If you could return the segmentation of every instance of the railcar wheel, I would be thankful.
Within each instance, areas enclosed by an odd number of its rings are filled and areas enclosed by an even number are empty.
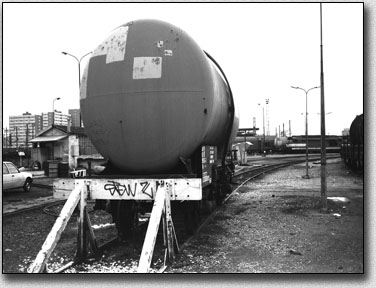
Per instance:
[[[133,234],[134,229],[137,225],[136,221],[138,221],[137,212],[134,208],[134,201],[124,200],[111,200],[111,212],[113,219],[115,223],[118,234],[118,238],[121,243],[127,240],[132,240],[134,235]]]
[[[190,201],[186,203],[184,203],[184,221],[186,232],[188,235],[192,235],[196,231],[199,226],[200,222],[200,201]]]
[[[218,206],[222,205],[222,201],[225,199],[226,195],[231,193],[231,187],[229,183],[227,182],[223,183],[220,183],[217,187],[217,192],[215,196],[216,204]]]

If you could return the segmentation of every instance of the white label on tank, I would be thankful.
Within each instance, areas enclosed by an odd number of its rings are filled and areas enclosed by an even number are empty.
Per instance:
[[[128,32],[128,26],[122,26],[113,31],[110,36],[97,47],[93,53],[93,57],[102,55],[106,55],[106,64],[119,61],[123,61],[125,56],[127,36]]]
[[[164,43],[161,39],[160,41],[157,42],[157,47],[159,48],[163,47]]]
[[[142,79],[157,78],[161,78],[162,68],[162,58],[160,57],[136,57],[134,58],[133,69],[133,79]]]
[[[164,50],[164,56],[172,56],[173,54],[172,50]]]

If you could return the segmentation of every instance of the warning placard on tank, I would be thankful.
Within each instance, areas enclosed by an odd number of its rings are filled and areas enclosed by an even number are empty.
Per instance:
[[[161,78],[162,70],[162,58],[160,57],[136,57],[134,58],[133,67],[133,79],[144,79],[157,78]]]
[[[103,55],[106,55],[106,64],[119,61],[123,61],[125,56],[126,46],[128,31],[128,26],[122,26],[113,31],[111,35],[100,45],[95,50],[92,57]]]

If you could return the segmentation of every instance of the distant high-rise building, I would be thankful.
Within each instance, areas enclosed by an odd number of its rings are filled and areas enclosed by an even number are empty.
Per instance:
[[[36,135],[43,130],[43,120],[42,115],[35,115],[35,135]]]
[[[43,123],[43,129],[45,129],[54,124],[57,125],[68,126],[68,120],[71,116],[67,114],[63,114],[63,113],[59,111],[55,111],[55,112],[42,113]]]
[[[7,139],[8,139],[7,143],[3,144],[4,147],[10,147],[14,148],[25,147],[30,147],[33,145],[29,141],[38,133],[42,130],[42,115],[33,115],[27,111],[21,115],[13,116],[9,116],[9,130],[7,130]]]
[[[80,125],[81,119],[81,114],[80,109],[69,109],[68,112],[68,114],[70,114],[72,122],[71,125],[73,126],[80,127],[83,125]]]

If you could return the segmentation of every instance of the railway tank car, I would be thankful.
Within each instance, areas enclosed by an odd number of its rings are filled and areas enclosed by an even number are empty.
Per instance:
[[[356,170],[362,170],[364,166],[364,118],[363,114],[356,116],[352,122],[349,131],[349,135],[344,135],[341,147],[341,155],[346,165]]]
[[[190,36],[179,28],[164,22],[153,20],[140,20],[131,22],[117,28],[95,50],[83,74],[80,98],[80,103],[85,130],[98,151],[116,167],[127,174],[149,174],[166,172],[174,168],[178,163],[180,158],[189,158],[200,145],[222,146],[221,151],[228,145],[229,129],[236,130],[236,121],[234,121],[234,106],[229,87],[205,54]]]
[[[109,174],[130,175],[192,174],[202,178],[203,198],[214,198],[218,204],[228,191],[233,166],[228,152],[231,148],[231,143],[235,138],[239,122],[230,86],[221,68],[212,57],[201,49],[198,45],[187,33],[171,24],[157,20],[137,20],[125,24],[115,29],[94,51],[83,73],[80,94],[80,106],[85,129],[94,146],[108,160]],[[119,230],[129,230],[131,220],[136,212],[134,202],[112,200],[111,212]],[[189,222],[197,216],[198,205],[191,201],[186,204]]]

